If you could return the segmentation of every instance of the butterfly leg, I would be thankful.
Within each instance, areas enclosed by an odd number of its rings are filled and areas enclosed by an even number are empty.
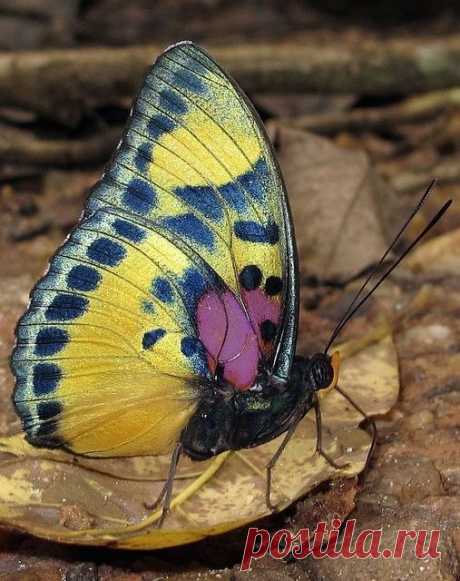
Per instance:
[[[146,508],[153,510],[162,504],[162,512],[160,518],[157,523],[157,527],[161,528],[168,513],[169,513],[174,480],[178,464],[182,450],[182,443],[179,442],[176,446],[172,454],[167,479],[159,495],[153,504],[145,504]]]
[[[315,395],[313,401],[313,406],[315,410],[316,424],[316,446],[315,453],[319,454],[333,467],[337,469],[342,469],[347,467],[350,465],[349,463],[339,464],[334,461],[322,448],[322,419],[319,398]]]
[[[367,424],[370,428],[372,441],[371,446],[366,461],[366,469],[371,457],[375,447],[377,435],[377,428],[374,419],[367,415],[365,411],[357,404],[353,400],[347,393],[343,391],[340,387],[336,386],[336,389],[350,404],[352,406],[362,415]]]
[[[269,462],[266,467],[266,506],[272,511],[276,509],[276,505],[271,504],[272,473],[273,469],[281,455],[294,433],[301,418],[294,418],[286,433],[286,434],[281,444],[274,454]]]

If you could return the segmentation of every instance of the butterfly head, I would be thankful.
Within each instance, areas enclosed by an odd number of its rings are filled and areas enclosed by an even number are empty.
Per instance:
[[[305,361],[304,380],[310,390],[317,391],[327,392],[333,389],[337,383],[339,375],[340,359],[338,350],[330,356],[324,353],[317,353]]]

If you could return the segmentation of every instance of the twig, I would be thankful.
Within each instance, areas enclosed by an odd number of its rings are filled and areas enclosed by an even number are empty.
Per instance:
[[[374,108],[363,108],[342,112],[300,116],[292,120],[283,121],[283,124],[297,128],[310,130],[325,134],[334,134],[341,131],[356,131],[394,129],[397,125],[417,122],[431,119],[444,112],[460,107],[460,88],[455,88],[432,92],[422,95],[411,97],[396,105]]]
[[[92,164],[106,161],[120,137],[122,131],[120,127],[111,128],[88,138],[67,140],[63,139],[56,140],[44,139],[39,138],[31,132],[6,126],[0,126],[0,158],[3,162],[7,161],[21,164],[65,166],[80,165],[88,163]]]
[[[402,172],[392,176],[386,176],[393,186],[399,193],[409,193],[422,190],[434,177],[440,185],[447,184],[460,183],[460,159],[457,157],[451,157],[420,172]]]
[[[324,46],[318,45],[279,43],[208,48],[213,56],[232,73],[247,91],[277,93],[300,92],[380,94],[408,94],[460,86],[460,37],[452,36],[441,39],[425,38],[395,40],[382,42],[373,41],[355,46],[341,44]],[[139,84],[143,73],[160,51],[158,45],[122,48],[91,48],[74,50],[10,53],[0,55],[0,104],[12,106],[20,106],[70,125],[77,122],[85,111],[103,105],[120,103],[120,99],[132,96]]]

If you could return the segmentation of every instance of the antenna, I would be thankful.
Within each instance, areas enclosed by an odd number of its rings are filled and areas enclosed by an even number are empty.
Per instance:
[[[373,286],[369,292],[360,300],[358,300],[367,285],[377,272],[385,260],[389,253],[400,239],[405,230],[418,212],[431,191],[436,181],[434,179],[427,188],[419,201],[387,249],[378,263],[372,270],[356,294],[354,298],[341,319],[333,331],[325,349],[323,353],[327,353],[333,343],[344,327],[357,311],[369,298],[399,264],[415,246],[441,218],[451,204],[452,200],[447,201],[436,214],[429,223],[402,254],[395,261]]]

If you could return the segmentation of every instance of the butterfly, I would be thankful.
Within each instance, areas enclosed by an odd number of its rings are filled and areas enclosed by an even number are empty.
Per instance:
[[[340,357],[327,354],[333,341],[363,300],[357,297],[334,332],[325,351],[306,358],[295,356],[299,310],[299,276],[293,226],[286,192],[275,156],[259,117],[243,92],[206,52],[190,42],[180,42],[164,52],[148,72],[130,114],[126,130],[104,174],[90,192],[82,218],[50,262],[48,270],[32,291],[29,307],[18,323],[16,344],[11,361],[16,383],[13,400],[28,441],[36,447],[59,448],[88,457],[114,457],[171,454],[170,474],[157,502],[163,504],[163,518],[167,514],[177,464],[182,453],[195,460],[205,460],[222,452],[258,446],[284,433],[285,439],[267,468],[267,503],[270,507],[271,471],[295,429],[308,410],[314,407],[319,428],[317,451],[335,465],[321,448],[321,419],[318,392],[337,387]]]

